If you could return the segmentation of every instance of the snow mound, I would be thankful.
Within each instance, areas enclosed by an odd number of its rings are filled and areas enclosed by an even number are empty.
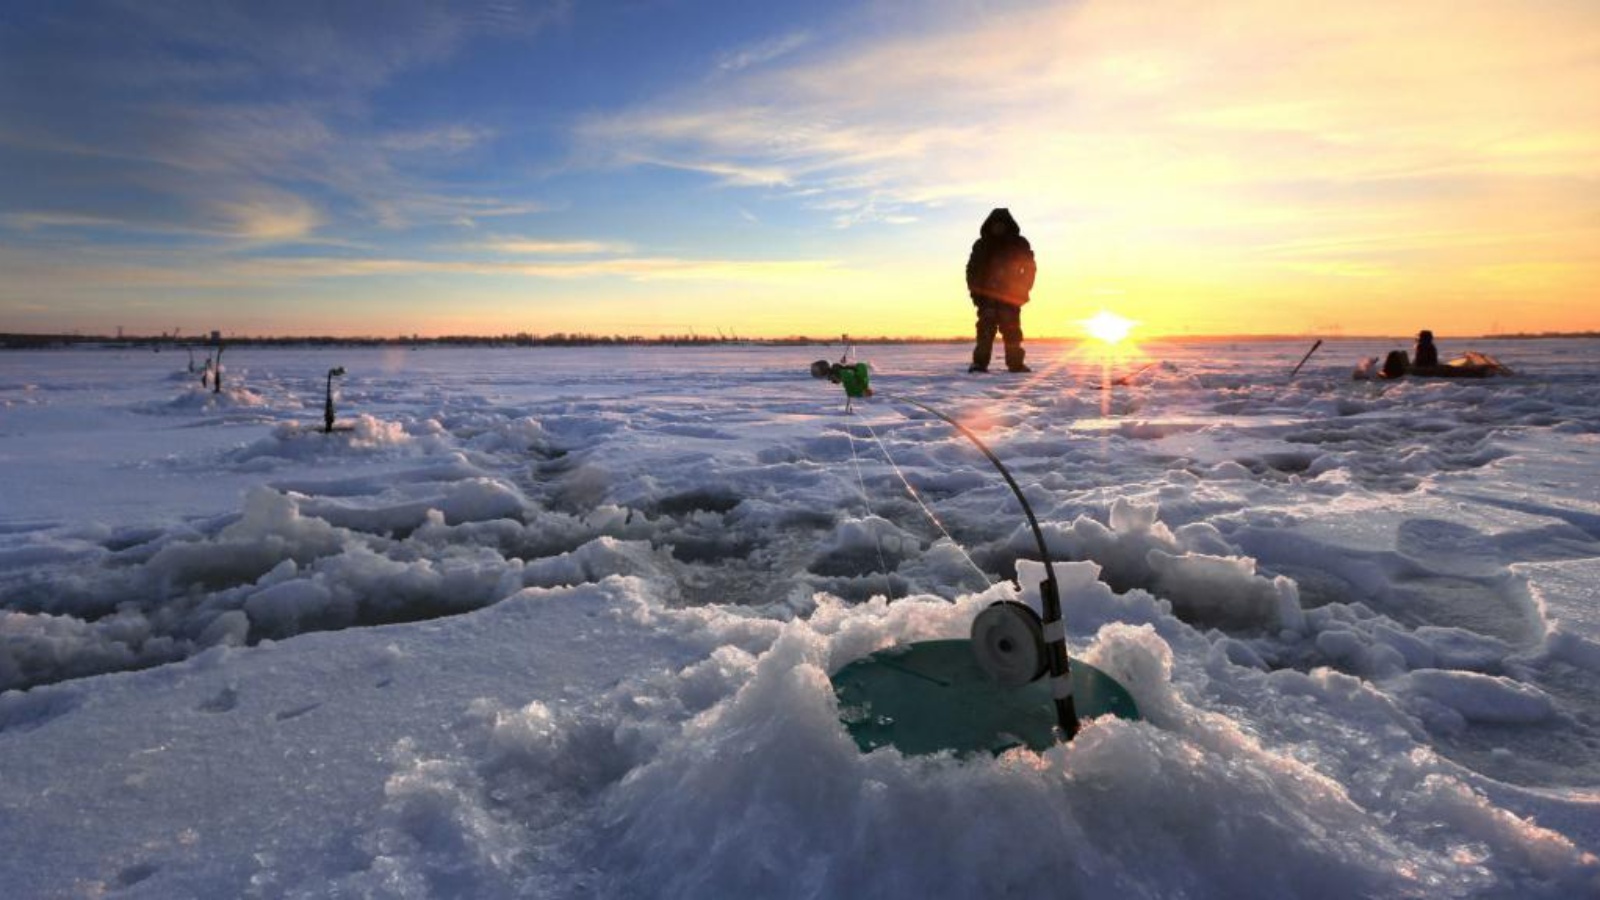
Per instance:
[[[1231,628],[1298,628],[1302,622],[1297,591],[1290,580],[1258,575],[1253,558],[1215,555],[1214,551],[1227,545],[1214,528],[1207,526],[1188,527],[1176,533],[1157,519],[1157,507],[1117,498],[1110,508],[1109,526],[1081,515],[1068,528],[1050,527],[1045,535],[1052,550],[1074,560],[1091,560],[1099,566],[1104,581],[1119,593],[1140,588],[1169,601],[1180,618],[1198,625]]]
[[[304,461],[338,457],[349,454],[374,454],[404,448],[414,440],[401,423],[383,421],[363,413],[332,433],[325,433],[320,426],[291,421],[278,424],[269,435],[228,455],[232,462],[241,463],[268,458],[275,460]]]
[[[1501,724],[1532,724],[1545,721],[1555,714],[1554,703],[1549,695],[1535,687],[1501,676],[1491,676],[1472,672],[1420,669],[1403,676],[1399,691],[1418,700],[1430,701],[1468,722],[1487,722]],[[1428,710],[1425,715],[1437,720],[1438,711]]]
[[[140,412],[163,414],[187,414],[224,412],[236,410],[264,410],[274,406],[265,396],[243,387],[225,386],[220,393],[209,388],[191,385],[188,389],[169,401],[152,401],[134,405]]]

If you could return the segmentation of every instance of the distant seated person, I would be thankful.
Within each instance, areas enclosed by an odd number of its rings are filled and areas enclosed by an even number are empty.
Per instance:
[[[1378,372],[1378,377],[1384,379],[1397,379],[1406,375],[1411,366],[1410,362],[1405,351],[1397,349],[1387,352],[1381,367]]]
[[[1412,366],[1421,368],[1436,367],[1439,363],[1438,354],[1431,330],[1422,330],[1418,334],[1411,361]]]

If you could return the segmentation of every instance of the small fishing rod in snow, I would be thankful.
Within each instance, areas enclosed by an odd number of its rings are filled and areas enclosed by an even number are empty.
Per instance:
[[[1159,363],[1153,362],[1143,366],[1134,372],[1123,375],[1109,381],[1091,385],[1092,389],[1103,390],[1112,386],[1129,386],[1134,379],[1157,367]]]
[[[1289,378],[1293,379],[1301,368],[1317,350],[1323,343],[1321,339],[1317,339],[1310,349],[1306,353],[1290,373]]]
[[[951,425],[981,451],[1005,481],[1023,509],[1047,574],[1040,587],[1043,619],[1022,603],[1002,601],[985,609],[973,623],[973,645],[983,667],[1004,684],[1015,686],[1030,683],[1048,673],[1058,726],[1068,741],[1078,732],[1078,719],[1074,700],[1062,607],[1052,559],[1034,510],[1007,467],[977,434],[954,418],[918,399],[871,391],[867,363],[844,364],[819,360],[811,366],[811,375],[842,384],[847,394],[847,413],[850,399],[875,396],[916,407]]]

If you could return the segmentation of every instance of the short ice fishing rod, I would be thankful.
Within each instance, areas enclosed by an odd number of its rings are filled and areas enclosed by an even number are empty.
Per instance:
[[[1044,619],[1023,603],[1004,601],[989,606],[973,621],[972,642],[980,666],[1004,685],[1016,687],[1036,681],[1048,672],[1058,726],[1067,741],[1075,737],[1079,726],[1073,694],[1070,664],[1066,646],[1066,630],[1053,563],[1036,516],[1016,480],[995,453],[969,428],[943,412],[919,400],[879,392],[875,396],[916,407],[948,423],[978,448],[1005,480],[1027,518],[1047,574],[1040,587]],[[858,363],[849,367],[820,360],[812,365],[812,376],[843,384],[849,398],[872,396],[866,364]]]
[[[1293,379],[1304,365],[1323,343],[1321,339],[1317,339],[1312,346],[1301,359],[1290,373],[1289,378]]]
[[[979,449],[1004,479],[1025,513],[1047,574],[1040,587],[1044,615],[1042,622],[1029,606],[1011,601],[993,604],[976,617],[972,630],[973,644],[981,665],[1008,687],[1027,684],[1048,673],[1059,728],[1068,741],[1078,732],[1078,720],[1073,694],[1064,618],[1052,559],[1034,511],[1012,474],[998,457],[970,428],[930,405],[910,398],[880,393],[885,399],[914,406],[948,423]]]

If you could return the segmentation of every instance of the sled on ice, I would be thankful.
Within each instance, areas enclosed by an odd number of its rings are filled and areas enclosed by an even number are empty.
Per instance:
[[[1406,358],[1404,351],[1391,351],[1380,367],[1378,357],[1368,357],[1359,363],[1353,375],[1354,380],[1393,380],[1406,377],[1431,378],[1486,378],[1496,376],[1510,376],[1515,374],[1513,370],[1488,354],[1468,350],[1461,356],[1439,365],[1419,366],[1410,363]]]

